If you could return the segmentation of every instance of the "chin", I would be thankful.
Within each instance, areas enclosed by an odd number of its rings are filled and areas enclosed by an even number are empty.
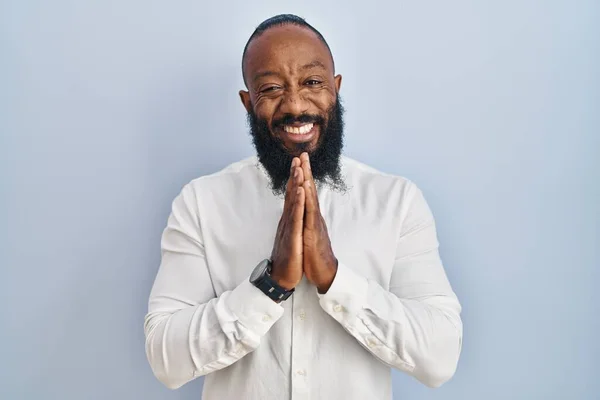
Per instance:
[[[296,157],[299,157],[302,153],[306,152],[311,153],[315,150],[316,146],[310,143],[295,143],[290,146],[293,146],[292,149],[288,148],[287,149],[290,154]]]
[[[285,144],[288,149],[293,149],[294,152],[299,151],[299,155],[303,152],[311,152],[317,149],[321,143],[320,139],[320,135],[313,137],[310,141],[304,142],[289,142]]]

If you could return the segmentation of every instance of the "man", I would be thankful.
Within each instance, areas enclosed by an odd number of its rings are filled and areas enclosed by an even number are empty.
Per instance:
[[[342,155],[342,108],[339,98],[341,75],[334,75],[334,60],[325,39],[309,24],[294,15],[280,15],[263,22],[249,39],[242,60],[242,73],[248,90],[239,93],[247,113],[257,156],[232,164],[220,172],[194,180],[176,197],[162,240],[162,262],[150,297],[145,326],[147,356],[156,377],[170,388],[177,388],[197,377],[205,375],[203,399],[391,399],[391,366],[435,388],[453,376],[461,350],[462,330],[460,305],[448,282],[439,255],[433,217],[418,187],[402,177],[386,175]]]

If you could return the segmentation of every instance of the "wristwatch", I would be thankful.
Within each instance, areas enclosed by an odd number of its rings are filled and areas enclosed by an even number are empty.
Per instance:
[[[253,271],[249,279],[251,283],[272,299],[276,301],[283,301],[287,299],[291,296],[295,289],[288,290],[280,286],[275,280],[271,278],[270,274],[272,266],[272,263],[270,259],[265,259],[258,264]]]

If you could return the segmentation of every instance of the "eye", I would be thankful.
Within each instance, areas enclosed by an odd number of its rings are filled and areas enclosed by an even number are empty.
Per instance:
[[[268,86],[260,90],[260,93],[269,93],[274,91],[280,89],[280,87],[276,85],[271,85],[273,86]]]
[[[321,84],[322,82],[318,80],[314,79],[311,79],[307,81],[306,80],[305,84],[311,86],[313,86]]]

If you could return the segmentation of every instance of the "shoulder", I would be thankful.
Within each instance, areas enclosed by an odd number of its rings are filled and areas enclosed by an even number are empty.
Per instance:
[[[400,195],[401,197],[412,196],[418,189],[414,182],[403,176],[384,172],[366,164],[349,157],[343,155],[342,160],[342,172],[346,178],[349,186],[362,189],[360,190],[368,190],[377,194],[381,195],[394,193],[396,196]]]
[[[251,156],[228,165],[222,169],[214,173],[201,176],[192,180],[182,189],[193,192],[197,195],[209,193],[215,195],[219,193],[224,194],[230,194],[238,192],[248,185],[256,185],[265,180],[264,172],[261,170],[260,165],[256,156]]]
[[[264,184],[265,176],[261,169],[256,156],[252,156],[230,164],[216,172],[198,177],[190,181],[183,186],[175,201],[183,199],[187,199],[186,203],[193,204],[197,204],[202,199],[206,200],[212,198],[215,200],[224,196],[234,196],[247,189],[249,184],[255,187],[259,184]]]
[[[343,158],[344,171],[352,193],[364,205],[377,205],[378,209],[385,210],[399,216],[402,222],[409,215],[413,218],[427,220],[432,219],[431,211],[421,189],[411,180],[402,176],[383,172],[365,164],[347,157]]]

